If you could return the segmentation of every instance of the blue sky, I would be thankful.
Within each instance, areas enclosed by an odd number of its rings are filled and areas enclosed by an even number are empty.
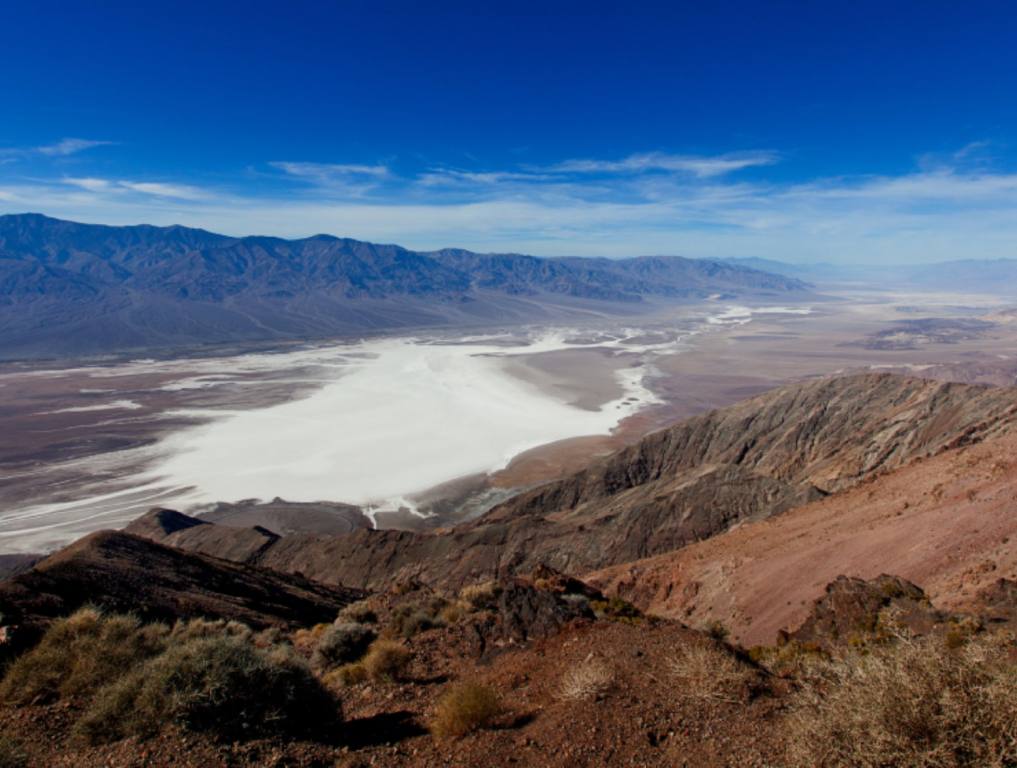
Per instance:
[[[234,234],[306,235],[324,232],[421,248],[452,246],[541,254],[759,256],[797,261],[897,262],[1017,256],[1017,9],[1010,3],[911,2],[593,3],[180,2],[169,4],[45,2],[0,1],[3,44],[0,48],[0,212],[31,211],[101,223],[182,223]]]

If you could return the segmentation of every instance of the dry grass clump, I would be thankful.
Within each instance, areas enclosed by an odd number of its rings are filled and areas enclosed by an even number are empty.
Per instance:
[[[491,688],[475,682],[465,682],[451,686],[439,700],[434,714],[429,723],[429,729],[436,738],[458,738],[487,725],[503,711],[497,693]]]
[[[632,604],[615,595],[605,600],[593,600],[588,603],[598,618],[626,623],[635,624],[641,623],[645,618],[642,612]]]
[[[678,684],[677,694],[682,698],[703,702],[719,702],[736,703],[745,699],[746,695],[759,680],[759,671],[737,658],[733,653],[713,644],[687,644],[679,647],[674,655],[667,662],[670,673]]]
[[[179,621],[175,623],[171,631],[171,641],[176,642],[185,642],[193,639],[228,636],[244,639],[250,639],[253,635],[251,628],[244,624],[233,620],[227,621],[223,619],[214,620],[200,617],[184,621]]]
[[[501,592],[501,587],[494,581],[488,581],[464,587],[459,594],[459,598],[470,606],[475,610],[492,608],[495,604]]]
[[[448,601],[440,597],[433,597],[419,604],[400,605],[392,614],[383,634],[392,637],[400,637],[408,639],[423,631],[434,628],[445,626],[445,622],[441,619],[441,613],[448,605]]]
[[[606,693],[614,683],[614,672],[605,662],[591,655],[579,664],[565,673],[559,685],[558,698],[567,701],[574,701],[594,699]]]
[[[313,660],[316,667],[325,668],[356,662],[364,655],[376,637],[375,631],[364,625],[350,622],[334,624],[322,634],[314,651]]]
[[[324,675],[323,680],[324,684],[331,689],[359,684],[365,682],[369,679],[369,674],[363,663],[357,661],[356,663],[346,664],[336,668],[330,671]]]
[[[340,612],[339,616],[336,620],[335,624],[350,622],[360,624],[372,624],[377,623],[378,619],[376,611],[365,601],[358,601],[347,606]]]
[[[292,633],[291,640],[293,646],[300,650],[305,655],[311,655],[322,637],[333,625],[330,623],[320,623],[308,628],[301,628]]]
[[[206,732],[225,741],[256,737],[313,735],[336,723],[340,717],[338,703],[303,663],[292,654],[279,650],[269,654],[236,637],[197,638],[171,648],[98,693],[75,727],[75,734],[91,744],[113,741],[133,735],[149,736],[170,722],[190,730]]]
[[[405,646],[398,642],[387,640],[376,640],[370,647],[367,653],[360,662],[368,675],[372,680],[387,681],[399,679],[404,673],[410,662],[412,654]]]
[[[0,768],[24,768],[27,764],[27,757],[17,742],[12,738],[4,734],[0,734]]]
[[[446,625],[457,624],[469,615],[473,609],[471,604],[461,599],[457,599],[446,604],[441,610],[438,615],[439,620]]]
[[[1017,668],[999,639],[979,638],[953,650],[940,639],[906,639],[825,664],[821,675],[807,682],[788,721],[789,765],[816,768],[851,765],[863,768],[1002,768],[1017,765]]]
[[[45,702],[64,697],[90,694],[161,652],[166,647],[168,628],[160,624],[143,626],[136,617],[121,615],[106,615],[96,608],[85,607],[68,617],[55,621],[32,650],[17,658],[9,667],[0,686],[0,700],[16,703]]]

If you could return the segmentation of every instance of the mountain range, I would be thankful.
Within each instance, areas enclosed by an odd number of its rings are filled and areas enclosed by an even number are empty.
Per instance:
[[[715,296],[782,296],[805,293],[809,286],[798,279],[721,261],[665,257],[548,259],[518,254],[482,254],[456,249],[422,252],[324,235],[295,240],[266,237],[231,237],[179,226],[100,226],[63,221],[36,214],[0,215],[0,357],[50,356],[235,341],[299,339],[396,328],[530,322],[590,311],[624,313],[643,311],[656,302],[690,301]]]

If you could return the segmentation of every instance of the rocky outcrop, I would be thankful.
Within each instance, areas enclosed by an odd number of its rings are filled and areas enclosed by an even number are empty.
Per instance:
[[[1010,389],[954,384],[889,375],[864,374],[795,384],[662,430],[580,472],[511,499],[474,522],[432,533],[362,530],[343,536],[293,534],[267,543],[268,534],[233,529],[193,527],[154,537],[178,546],[304,575],[325,582],[372,588],[411,578],[434,584],[459,585],[486,578],[530,571],[539,564],[578,574],[671,551],[715,535],[743,522],[760,520],[861,483],[914,460],[1012,430],[1017,422],[1017,393]]]
[[[934,609],[919,586],[898,577],[884,574],[870,580],[841,576],[827,586],[824,595],[816,600],[809,615],[799,628],[789,633],[783,633],[780,637],[802,643],[818,645],[856,644],[868,639],[889,636],[893,633],[903,631],[916,635],[927,634],[945,620],[945,615]]]

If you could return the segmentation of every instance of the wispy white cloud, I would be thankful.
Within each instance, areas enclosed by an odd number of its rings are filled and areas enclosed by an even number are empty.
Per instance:
[[[147,181],[115,180],[93,177],[62,177],[60,181],[66,185],[98,193],[121,194],[128,192],[139,193],[143,195],[194,201],[201,201],[208,200],[214,197],[213,193],[204,189],[189,185],[171,183]]]
[[[197,201],[206,200],[212,197],[211,193],[193,186],[158,182],[144,182],[126,181],[122,180],[117,182],[118,187],[153,196]]]
[[[46,156],[59,157],[71,155],[89,149],[113,144],[113,142],[100,140],[93,140],[77,138],[65,138],[53,144],[36,147],[34,151]]]
[[[386,165],[348,164],[335,164],[303,162],[276,161],[269,163],[270,166],[291,176],[318,181],[326,181],[341,177],[362,176],[377,178],[384,178],[390,176],[391,172]]]
[[[63,183],[91,191],[98,191],[110,189],[114,183],[106,179],[87,177],[62,177]]]
[[[619,160],[579,159],[568,160],[549,166],[547,170],[560,173],[587,173],[626,174],[659,171],[686,173],[702,179],[725,175],[746,168],[773,165],[780,160],[778,153],[770,151],[756,151],[754,152],[732,153],[711,156],[677,155],[657,152],[634,154]]]
[[[453,169],[434,168],[416,177],[416,182],[423,186],[447,186],[465,183],[472,184],[489,185],[513,182],[534,183],[556,179],[552,174],[511,171],[474,172]]]

